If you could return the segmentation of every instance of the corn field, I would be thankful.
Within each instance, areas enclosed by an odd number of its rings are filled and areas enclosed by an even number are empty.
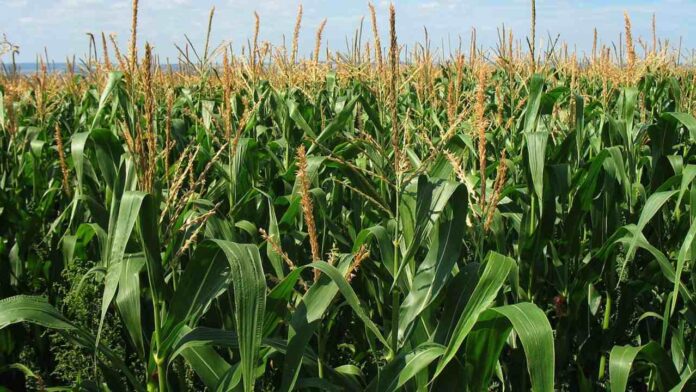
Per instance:
[[[696,71],[662,40],[635,47],[627,14],[624,41],[613,48],[595,43],[591,55],[581,56],[564,47],[535,48],[534,31],[527,45],[503,29],[494,52],[482,50],[473,33],[470,47],[445,57],[435,54],[427,41],[408,50],[397,41],[395,8],[378,20],[372,5],[368,26],[345,52],[334,52],[322,46],[322,22],[311,58],[298,57],[297,33],[303,25],[300,5],[292,48],[259,42],[260,17],[246,51],[236,55],[226,46],[185,44],[177,65],[162,64],[150,45],[137,42],[137,4],[135,0],[129,48],[119,48],[114,37],[96,35],[90,58],[62,73],[50,73],[42,58],[34,75],[19,75],[7,69],[0,76],[0,380],[0,390],[228,391],[417,391],[688,391],[696,388],[696,270]],[[380,29],[389,29],[390,42],[380,43]]]

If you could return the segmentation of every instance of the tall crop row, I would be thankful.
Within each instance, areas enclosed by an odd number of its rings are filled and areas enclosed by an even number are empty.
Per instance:
[[[102,34],[101,56],[91,55],[80,72],[73,63],[65,73],[50,73],[41,62],[35,75],[21,76],[8,69],[0,77],[0,299],[0,382],[12,389],[72,386],[89,390],[489,390],[689,390],[695,386],[696,242],[695,73],[655,42],[641,55],[636,54],[627,17],[627,42],[619,53],[595,46],[590,57],[581,59],[561,49],[524,48],[504,30],[494,58],[479,50],[473,33],[471,51],[438,59],[427,42],[407,52],[395,36],[396,12],[390,11],[388,47],[383,51],[374,7],[370,7],[374,39],[357,38],[347,53],[322,52],[320,24],[312,59],[299,60],[296,38],[303,21],[300,7],[291,51],[258,41],[260,17],[246,54],[233,56],[227,48],[184,46],[177,67],[159,64],[149,44],[138,54],[136,1],[130,50],[124,55]]]

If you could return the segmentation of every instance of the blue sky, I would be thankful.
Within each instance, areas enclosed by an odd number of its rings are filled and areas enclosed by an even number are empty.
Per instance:
[[[229,42],[237,48],[252,35],[254,10],[261,16],[260,39],[276,43],[282,42],[283,34],[291,40],[298,0],[141,0],[139,34],[140,44],[146,40],[153,44],[161,58],[176,58],[174,43],[183,44],[185,34],[202,47],[209,8],[216,6],[212,43]],[[68,55],[83,56],[87,51],[87,32],[116,33],[124,51],[129,34],[131,0],[0,0],[0,33],[6,33],[9,39],[22,47],[18,61],[32,62],[47,47],[50,59],[60,62]],[[582,51],[591,50],[593,27],[597,27],[601,41],[615,41],[623,30],[623,10],[629,11],[633,24],[635,41],[639,35],[649,42],[651,13],[656,13],[658,36],[669,39],[675,47],[682,35],[684,48],[696,48],[696,24],[690,22],[696,19],[696,0],[636,0],[632,1],[568,0],[537,0],[537,36],[540,42],[557,35]],[[433,46],[448,45],[448,39],[455,48],[460,35],[463,40],[463,47],[467,49],[471,26],[478,29],[479,44],[493,48],[497,39],[496,29],[503,24],[512,28],[517,38],[526,35],[529,29],[529,0],[394,0],[397,11],[397,31],[400,43],[411,44],[423,38],[423,25],[428,28]],[[324,17],[328,18],[324,38],[333,50],[345,50],[347,36],[352,37],[362,17],[368,15],[367,1],[339,0],[303,0],[304,16],[299,51],[304,55],[311,53],[316,28]],[[388,1],[374,0],[383,36],[387,33]],[[370,38],[369,18],[365,18],[365,40]]]

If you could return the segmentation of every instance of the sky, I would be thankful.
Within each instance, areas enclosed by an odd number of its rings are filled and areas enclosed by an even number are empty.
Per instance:
[[[177,56],[176,44],[183,46],[186,33],[197,47],[203,48],[209,10],[216,7],[212,31],[211,46],[226,42],[238,49],[253,35],[254,11],[259,13],[261,21],[259,40],[282,44],[284,35],[290,45],[299,0],[140,0],[138,43],[150,42],[162,60],[168,57],[174,62]],[[688,52],[696,46],[696,4],[695,0],[537,0],[537,47],[543,47],[558,35],[581,53],[591,52],[593,28],[597,28],[600,40],[606,43],[617,40],[624,27],[623,12],[628,11],[631,17],[635,43],[639,37],[651,43],[651,17],[656,14],[658,36],[669,40],[674,47],[683,36],[682,46]],[[129,35],[131,0],[0,0],[0,33],[5,33],[10,41],[20,46],[19,62],[34,62],[38,53],[43,54],[46,47],[50,61],[62,62],[68,56],[84,57],[88,49],[88,33],[115,33],[124,53]],[[458,46],[460,36],[466,51],[472,26],[477,29],[478,43],[485,48],[494,48],[497,41],[497,29],[504,24],[519,37],[528,35],[530,20],[530,0],[395,0],[398,42],[411,46],[423,40],[425,25],[434,47],[443,47],[445,54]],[[363,40],[371,40],[367,0],[302,0],[304,14],[299,42],[299,54],[306,56],[313,50],[315,30],[324,18],[328,19],[322,44],[328,43],[332,51],[346,51],[346,37],[352,39],[364,16]],[[374,0],[381,32],[383,45],[387,45],[389,1]]]

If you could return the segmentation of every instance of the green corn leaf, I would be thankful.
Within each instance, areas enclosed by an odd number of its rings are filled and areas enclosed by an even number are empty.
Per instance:
[[[305,134],[310,136],[312,139],[316,139],[317,137],[302,115],[298,108],[298,103],[293,100],[288,100],[287,104],[290,116],[295,123]]]
[[[197,319],[201,317],[210,305],[211,301],[227,289],[230,275],[230,266],[222,250],[213,241],[203,241],[196,249],[184,272],[176,290],[171,300],[170,308],[165,325],[165,329],[172,328],[183,321],[192,325],[196,324]]]
[[[676,307],[680,285],[681,285],[681,275],[684,269],[685,263],[691,249],[692,244],[696,235],[696,220],[694,220],[691,225],[685,237],[678,254],[674,278],[674,287],[672,293],[672,301],[670,309],[670,313],[674,313]]]
[[[283,268],[283,264],[282,255],[277,252],[273,247],[268,244],[266,246],[266,253],[276,274],[276,277],[282,279],[285,275]],[[274,241],[280,244],[281,242],[280,232],[278,228],[278,224],[274,207],[272,201],[269,199],[268,203],[269,219],[268,233]]]
[[[672,191],[656,192],[651,195],[646,202],[641,212],[638,223],[636,227],[636,231],[641,233],[648,223],[663,206],[671,198],[679,192],[677,191]],[[620,276],[623,276],[626,265],[632,260],[635,254],[635,251],[638,245],[637,243],[640,238],[634,235],[627,252],[626,257],[621,266]]]
[[[444,369],[447,364],[452,360],[469,333],[482,313],[488,308],[495,298],[510,272],[515,266],[514,260],[495,252],[490,252],[486,262],[484,270],[462,313],[458,316],[458,320],[450,338],[447,342],[445,352],[438,362],[437,368],[434,376],[437,377]]]
[[[44,298],[24,295],[20,295],[0,300],[0,330],[15,323],[27,322],[53,329],[66,330],[74,329],[76,327],[51,305]]]
[[[691,140],[696,140],[696,119],[691,115],[687,113],[679,112],[666,112],[661,115],[661,117],[666,118],[670,118],[677,121],[682,125],[687,128]]]
[[[219,381],[215,389],[218,392],[222,392],[231,391],[235,390],[241,381],[241,375],[240,366],[234,364],[222,377]]]
[[[138,194],[134,196],[141,199],[137,223],[140,243],[145,255],[146,267],[148,276],[149,288],[152,293],[152,297],[157,301],[165,301],[168,297],[167,288],[164,281],[164,271],[160,254],[159,217],[159,210],[154,196],[147,194]],[[125,194],[129,197],[132,193],[129,192]],[[131,206],[129,204],[125,204],[127,209]]]
[[[131,256],[126,256],[120,264],[120,268],[118,286],[118,292],[115,299],[119,312],[134,344],[137,349],[139,354],[144,358],[145,352],[143,338],[140,299],[140,283],[139,274],[145,264],[145,260],[141,257]]]
[[[491,383],[491,379],[499,363],[498,361],[512,329],[512,325],[507,319],[497,312],[487,311],[481,315],[466,340],[466,348],[465,355],[466,365],[463,366],[465,373],[462,378],[470,390],[475,391],[481,391],[486,390]]]
[[[315,268],[322,272],[319,281],[310,287],[292,316],[288,341],[288,353],[285,359],[285,365],[283,371],[283,381],[281,389],[287,391],[292,390],[296,382],[305,348],[315,331],[322,316],[333,300],[334,296],[340,291],[346,302],[360,319],[364,322],[366,327],[387,347],[388,343],[377,327],[369,318],[361,306],[357,296],[344,277],[352,261],[352,255],[344,255],[338,263],[338,268],[323,261],[319,261],[299,268]]]
[[[97,345],[99,341],[104,320],[109,307],[116,294],[121,275],[125,269],[122,263],[124,258],[126,248],[139,215],[141,206],[146,194],[141,192],[129,191],[124,193],[121,201],[117,219],[113,231],[109,232],[108,244],[110,244],[109,257],[106,263],[108,270],[105,282],[102,298],[100,321],[97,334]]]
[[[258,248],[254,245],[240,244],[219,240],[212,241],[223,251],[229,263],[233,289],[234,289],[235,315],[236,328],[239,339],[242,379],[245,391],[253,391],[256,375],[255,371],[257,356],[261,345],[263,321],[265,309],[265,292],[266,288],[264,275]]]
[[[117,369],[124,374],[135,390],[142,391],[144,389],[125,363],[113,352],[103,345],[95,344],[96,338],[90,333],[78,327],[68,320],[42,297],[21,295],[0,300],[0,330],[17,323],[29,323],[59,331],[63,337],[89,350],[100,353],[105,360],[105,365]],[[96,357],[101,360],[101,356]]]
[[[555,362],[554,347],[554,337],[552,328],[544,312],[532,303],[520,303],[494,308],[487,311],[497,313],[507,318],[520,340],[526,355],[527,367],[530,377],[532,390],[538,392],[554,391],[554,366]]]
[[[464,234],[464,226],[462,222],[466,221],[467,207],[466,189],[459,186],[451,198],[451,210],[446,218],[441,218],[438,229],[432,232],[430,243],[430,249],[424,260],[419,266],[409,293],[401,304],[399,319],[399,339],[403,340],[407,330],[415,318],[429,305],[445,286],[450,278],[452,269],[456,262],[459,254]]]
[[[464,198],[466,194],[466,187],[459,183],[440,180],[432,180],[423,175],[406,187],[401,204],[401,220],[403,240],[403,244],[401,248],[403,255],[400,261],[399,269],[396,275],[395,281],[399,278],[402,272],[416,252],[424,243],[429,236],[431,231],[436,225],[447,204],[457,191],[459,198]]]
[[[543,75],[536,74],[531,77],[528,89],[528,96],[527,105],[525,110],[524,129],[525,134],[527,134],[535,132],[537,125],[543,92],[543,89],[545,81]]]
[[[443,355],[444,351],[444,347],[438,344],[425,342],[409,352],[400,354],[388,364],[384,367],[374,381],[368,386],[367,391],[398,391],[410,380],[430,365],[434,361]]]
[[[184,349],[181,354],[207,387],[211,389],[216,389],[218,385],[222,382],[225,376],[229,371],[232,368],[230,364],[226,362],[222,356],[216,352],[213,347],[195,347]]]
[[[223,292],[231,278],[234,293],[236,334],[240,353],[240,366],[244,391],[253,391],[256,376],[255,369],[262,337],[263,318],[266,303],[265,280],[258,249],[255,245],[239,244],[221,240],[207,240],[199,245],[184,279],[174,295],[172,309],[167,323],[171,329],[180,322],[200,316],[215,297]],[[180,354],[196,368],[198,373],[208,386],[212,388],[218,385],[229,369],[229,365],[217,355],[212,355],[215,351],[210,347],[197,345],[188,347],[179,340],[179,348],[175,347],[174,356]],[[169,348],[173,343],[173,339],[167,338]],[[206,362],[211,355],[212,363]]]
[[[679,376],[672,361],[662,347],[657,342],[651,342],[642,346],[615,346],[611,351],[609,361],[609,369],[611,392],[624,392],[626,389],[631,369],[635,360],[644,360],[654,365],[657,371],[657,380],[660,390],[668,390],[679,383]]]
[[[694,375],[696,375],[696,371],[692,371],[682,377],[681,381],[670,390],[670,392],[680,392],[686,390],[692,390],[684,388],[693,388],[696,383],[695,380]]]
[[[292,390],[297,380],[299,373],[304,351],[319,324],[320,319],[339,290],[337,284],[328,276],[322,275],[318,281],[314,283],[304,295],[290,319],[287,345],[288,349],[284,362],[281,390],[286,391]],[[346,273],[353,258],[349,255],[344,255],[337,263],[339,274]]]
[[[397,271],[393,271],[393,265],[390,261],[394,260],[394,246],[392,242],[391,237],[385,227],[380,225],[376,225],[362,230],[358,234],[355,240],[352,250],[353,253],[357,252],[363,244],[368,245],[372,240],[376,240],[380,251],[381,259],[385,261],[384,265],[393,277]]]
[[[317,145],[323,143],[337,132],[348,125],[349,121],[352,117],[353,111],[360,96],[355,96],[350,99],[336,115],[333,119],[321,132],[317,137],[308,150],[306,154],[311,154],[315,149]]]
[[[106,85],[100,97],[99,101],[99,105],[96,113],[91,124],[90,130],[94,128],[101,118],[103,111],[107,106],[107,102],[109,98],[122,80],[123,78],[123,72],[110,72]]]
[[[546,132],[533,132],[531,133],[525,133],[525,138],[526,142],[528,163],[533,187],[535,193],[539,204],[539,211],[542,210],[543,197],[544,175],[546,148],[549,134]]]

